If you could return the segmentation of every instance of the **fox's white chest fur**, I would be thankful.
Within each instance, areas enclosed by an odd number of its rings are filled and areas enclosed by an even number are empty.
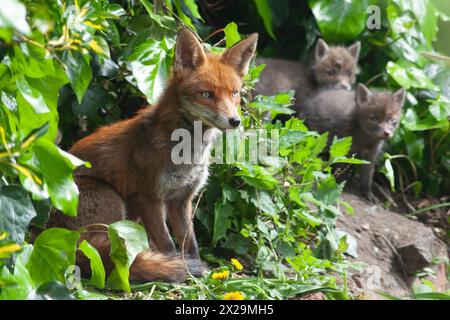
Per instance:
[[[190,194],[196,194],[201,187],[203,187],[207,180],[209,172],[208,171],[211,149],[215,140],[219,133],[218,129],[213,129],[206,132],[202,142],[193,144],[191,150],[191,163],[173,164],[166,168],[165,172],[160,176],[160,188],[162,197],[166,199],[177,198],[183,195]]]

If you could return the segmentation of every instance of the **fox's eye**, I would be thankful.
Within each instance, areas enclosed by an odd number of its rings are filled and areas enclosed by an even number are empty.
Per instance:
[[[204,98],[211,98],[213,97],[213,93],[210,91],[204,91],[200,92],[200,95]]]
[[[352,71],[350,70],[349,70],[346,72],[347,76],[351,76],[352,75]]]
[[[372,115],[368,118],[372,121],[377,121],[378,120],[377,116]]]
[[[235,98],[239,96],[239,91],[237,90],[233,90],[232,95],[233,98]]]
[[[327,71],[327,74],[330,76],[334,76],[336,74],[336,70],[335,69],[331,69]]]

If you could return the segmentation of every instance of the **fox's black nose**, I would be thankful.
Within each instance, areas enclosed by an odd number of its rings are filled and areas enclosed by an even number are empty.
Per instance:
[[[351,88],[350,84],[346,83],[341,83],[340,86],[340,88],[346,90],[350,90]]]
[[[229,123],[233,128],[237,128],[240,125],[241,121],[239,118],[229,118]]]

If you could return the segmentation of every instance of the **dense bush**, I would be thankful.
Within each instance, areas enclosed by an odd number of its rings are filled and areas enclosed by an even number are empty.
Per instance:
[[[47,229],[30,245],[30,227],[43,228],[52,208],[56,208],[71,216],[76,215],[78,192],[71,173],[78,166],[89,165],[65,152],[76,140],[102,125],[132,116],[137,110],[155,102],[164,85],[170,68],[177,29],[181,22],[195,30],[211,44],[211,50],[222,50],[221,45],[230,46],[241,38],[237,30],[244,33],[260,31],[260,55],[300,58],[313,44],[318,36],[337,43],[361,39],[363,44],[360,81],[388,88],[404,87],[408,89],[408,103],[399,132],[391,145],[384,170],[392,186],[439,195],[449,188],[449,139],[450,91],[448,59],[435,53],[433,48],[438,20],[449,7],[436,7],[431,0],[397,0],[381,1],[381,30],[366,30],[366,13],[368,5],[375,1],[269,1],[239,2],[230,7],[216,7],[191,0],[157,1],[59,0],[55,1],[7,0],[0,7],[0,169],[0,231],[6,231],[0,237],[0,297],[4,299],[39,298],[46,294],[55,297],[97,298],[112,297],[109,292],[97,293],[100,288],[141,289],[155,298],[223,298],[226,292],[243,291],[247,298],[284,298],[317,290],[327,291],[330,297],[347,297],[346,285],[338,285],[335,276],[345,278],[347,265],[342,253],[355,255],[355,240],[335,228],[335,220],[342,211],[352,211],[348,204],[338,201],[344,184],[337,184],[329,168],[336,162],[357,163],[356,159],[346,157],[352,140],[346,139],[334,141],[329,162],[318,158],[328,138],[310,131],[296,118],[284,126],[261,123],[261,113],[269,109],[272,114],[288,112],[293,92],[252,99],[250,91],[263,67],[254,65],[247,77],[241,111],[246,129],[279,129],[281,157],[268,157],[258,165],[239,163],[213,166],[209,187],[200,194],[196,212],[198,229],[204,257],[218,268],[215,276],[192,280],[182,285],[154,284],[128,285],[128,268],[136,254],[147,246],[145,233],[139,225],[129,222],[119,222],[108,228],[110,238],[118,245],[116,271],[107,279],[97,252],[87,242],[76,243],[82,230]],[[92,278],[75,287],[71,286],[70,266],[74,264],[75,250],[82,250],[91,260]],[[223,258],[237,256],[244,261],[246,277],[232,277],[229,273],[242,272]],[[236,144],[245,149],[246,143],[236,132]],[[138,235],[142,241],[132,241],[130,234]],[[270,137],[259,136],[264,140],[270,145]],[[224,33],[211,33],[222,27]]]

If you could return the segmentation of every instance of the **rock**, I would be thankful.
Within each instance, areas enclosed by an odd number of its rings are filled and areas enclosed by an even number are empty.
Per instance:
[[[403,259],[405,271],[410,275],[412,275],[416,272],[428,266],[432,262],[433,256],[433,246],[436,240],[434,236],[432,237],[428,235],[422,239],[418,239],[412,243],[411,243],[398,247],[397,250]]]
[[[360,262],[364,264],[362,270],[350,270],[349,284],[356,288],[354,294],[369,299],[385,299],[377,292],[383,292],[398,297],[410,297],[412,284],[418,279],[413,274],[424,267],[428,267],[434,257],[447,257],[447,246],[435,236],[432,229],[417,221],[412,220],[397,213],[386,210],[380,206],[369,205],[359,197],[345,192],[341,198],[352,205],[354,209],[354,215],[342,215],[338,220],[337,227],[353,236],[357,235],[358,249],[358,258],[349,257],[349,262]],[[444,290],[449,286],[442,264],[434,267],[436,277],[430,280],[434,282],[436,287]]]

